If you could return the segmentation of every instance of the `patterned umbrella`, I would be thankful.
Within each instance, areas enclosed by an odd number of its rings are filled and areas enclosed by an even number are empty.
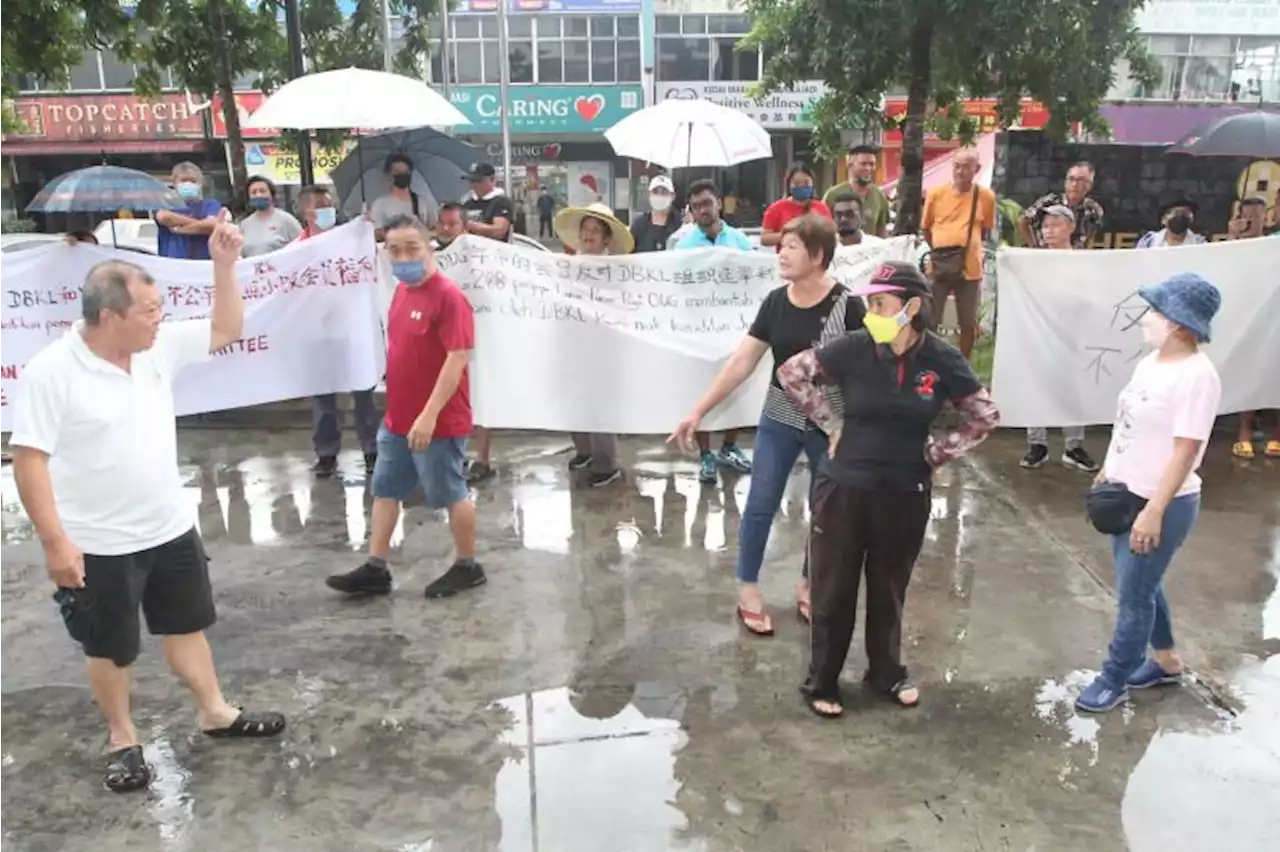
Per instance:
[[[101,165],[68,172],[48,182],[35,198],[26,208],[26,212],[60,213],[171,209],[184,206],[184,202],[165,183],[143,172],[117,166]]]

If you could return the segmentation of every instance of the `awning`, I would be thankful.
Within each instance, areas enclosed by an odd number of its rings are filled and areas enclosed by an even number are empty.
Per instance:
[[[952,165],[957,154],[963,148],[957,148],[926,163],[923,170],[922,191],[926,192],[936,186],[949,183],[952,175]],[[980,163],[980,171],[976,179],[977,184],[990,188],[993,173],[996,133],[987,133],[976,138],[973,147],[977,150]],[[881,190],[889,195],[895,188],[900,178],[883,184]]]
[[[5,141],[0,152],[7,156],[97,155],[102,154],[112,155],[162,153],[191,153],[200,151],[206,146],[202,139],[161,139],[163,140],[50,142],[34,141]]]

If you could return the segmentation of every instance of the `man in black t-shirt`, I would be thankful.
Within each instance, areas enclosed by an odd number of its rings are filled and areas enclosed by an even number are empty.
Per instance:
[[[674,199],[674,187],[670,178],[664,175],[658,175],[651,180],[649,186],[650,212],[639,215],[633,219],[630,228],[635,244],[635,253],[665,251],[670,237],[681,225],[680,217],[671,210]]]
[[[461,200],[467,219],[467,232],[474,235],[508,242],[512,228],[513,206],[511,199],[502,189],[496,186],[496,170],[491,163],[479,162],[472,165],[466,179],[471,183],[471,190]]]

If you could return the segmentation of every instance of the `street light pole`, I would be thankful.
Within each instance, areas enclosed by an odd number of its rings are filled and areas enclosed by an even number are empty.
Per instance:
[[[383,29],[383,59],[384,71],[391,72],[393,67],[392,48],[392,32],[389,0],[382,0],[381,6],[381,10]]]
[[[508,36],[508,0],[498,1],[500,83],[500,109],[501,135],[503,154],[503,168],[506,182],[504,187],[509,197],[513,197],[514,188],[511,158],[511,146],[509,120],[509,103],[510,68]]]
[[[290,59],[291,77],[298,78],[305,74],[298,0],[285,0],[285,7],[287,36]],[[300,130],[298,146],[300,182],[304,186],[314,185],[315,181],[312,159],[310,130]]]
[[[442,78],[441,82],[443,95],[447,100],[451,100],[451,92],[453,64],[451,60],[449,33],[450,24],[449,17],[449,0],[439,0],[439,12],[441,28],[441,34]]]

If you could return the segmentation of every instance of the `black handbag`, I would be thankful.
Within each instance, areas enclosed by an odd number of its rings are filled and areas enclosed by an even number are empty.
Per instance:
[[[1085,501],[1086,513],[1093,526],[1101,533],[1108,535],[1121,535],[1129,532],[1138,515],[1145,507],[1148,501],[1130,491],[1124,483],[1116,482],[1104,482],[1092,487]]]

